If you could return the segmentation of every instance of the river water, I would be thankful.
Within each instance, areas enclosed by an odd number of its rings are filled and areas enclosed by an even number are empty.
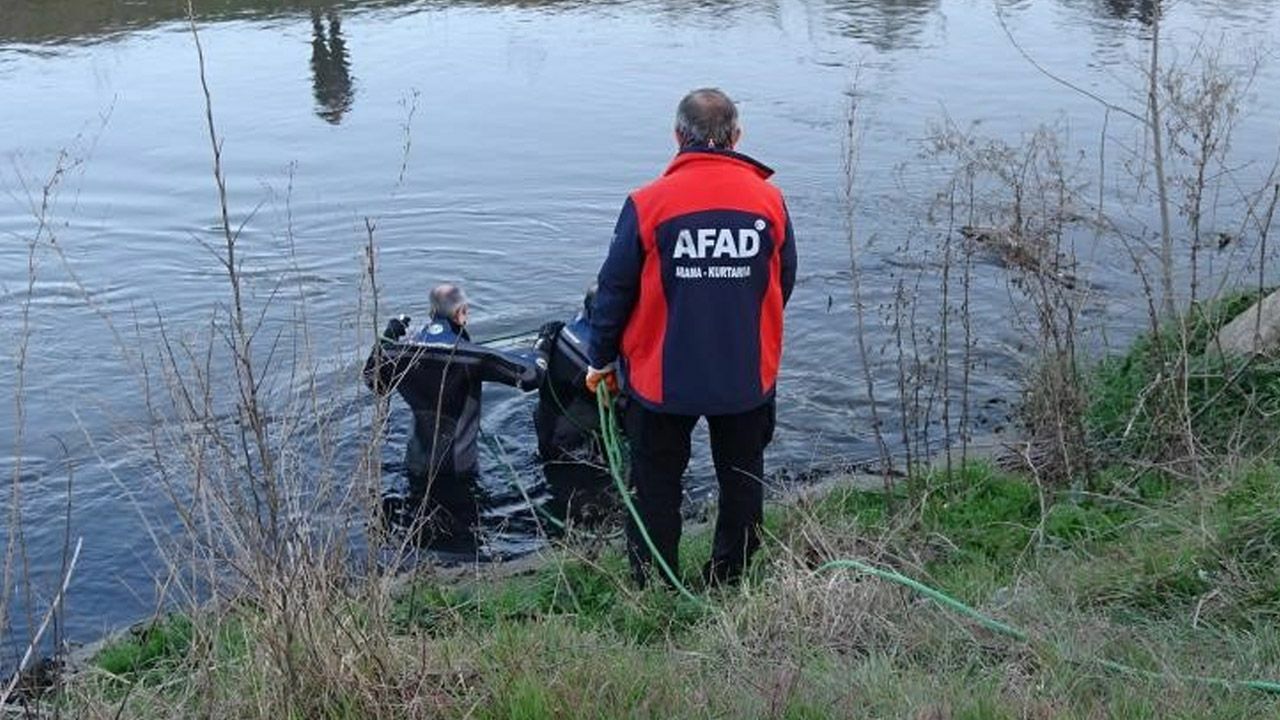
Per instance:
[[[625,193],[660,172],[670,156],[673,106],[686,89],[714,83],[739,100],[745,128],[742,150],[773,166],[795,219],[801,264],[798,286],[787,314],[787,345],[779,393],[779,432],[768,462],[792,474],[876,455],[853,327],[844,182],[847,120],[854,102],[860,135],[854,206],[873,376],[883,398],[896,393],[893,330],[885,315],[897,279],[937,262],[937,235],[926,220],[946,173],[924,141],[942,120],[1014,143],[1047,122],[1094,168],[1102,124],[1109,123],[1115,157],[1142,139],[1132,122],[1037,71],[1005,34],[1001,17],[1022,49],[1044,68],[1109,101],[1141,110],[1150,2],[1122,0],[666,0],[305,3],[297,0],[222,0],[196,4],[229,183],[232,222],[240,225],[253,302],[263,302],[290,279],[269,320],[294,323],[304,295],[322,393],[359,397],[355,319],[361,292],[366,217],[376,223],[382,308],[422,316],[426,290],[444,279],[462,282],[474,301],[473,331],[480,338],[519,331],[571,314],[601,259]],[[160,316],[175,335],[199,332],[228,297],[223,273],[208,244],[218,244],[218,212],[195,48],[176,0],[7,0],[0,9],[0,323],[6,354],[0,368],[0,476],[19,483],[25,561],[16,570],[0,665],[12,665],[60,580],[66,538],[85,539],[68,598],[67,637],[81,641],[152,612],[158,567],[143,517],[154,505],[135,425],[147,414],[131,354],[156,352]],[[970,396],[975,435],[1003,426],[1025,365],[1024,336],[1011,317],[1016,298],[998,264],[979,258],[972,295],[975,362]],[[1168,57],[1187,59],[1196,43],[1273,54],[1280,9],[1271,0],[1179,0],[1166,10]],[[1095,292],[1087,322],[1098,343],[1121,342],[1143,326],[1139,281],[1116,249],[1089,248],[1081,271]],[[1252,78],[1232,146],[1244,173],[1275,160],[1280,124],[1280,66],[1270,61]],[[520,471],[535,473],[528,395],[488,391],[485,428],[506,442]],[[488,542],[509,553],[533,547],[526,525],[515,521]],[[526,515],[501,481],[491,481],[492,516]],[[705,498],[713,484],[706,456],[699,453],[690,472],[690,496]],[[30,328],[22,408],[15,402],[23,322]],[[393,469],[408,418],[398,408],[386,459]],[[1148,209],[1121,218],[1132,227],[1156,226]],[[1105,184],[1106,196],[1124,196],[1121,170]],[[16,515],[5,513],[0,532],[8,543]]]

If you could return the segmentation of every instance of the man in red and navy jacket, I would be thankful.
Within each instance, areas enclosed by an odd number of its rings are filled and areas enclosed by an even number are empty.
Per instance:
[[[720,496],[712,558],[703,572],[709,583],[736,580],[757,546],[763,507],[763,453],[773,434],[775,389],[782,349],[783,311],[796,279],[796,249],[792,226],[782,194],[769,180],[771,169],[733,150],[741,135],[735,103],[719,89],[701,89],[687,94],[678,107],[675,135],[680,151],[661,177],[631,194],[622,208],[607,257],[601,269],[591,326],[589,389],[605,381],[612,390],[621,387],[630,399],[623,421],[631,446],[631,475],[638,510],[659,553],[676,569],[681,523],[682,477],[690,457],[690,433],[700,417],[707,417]],[[629,528],[629,552],[638,581],[644,582],[650,562],[649,551],[634,526]]]

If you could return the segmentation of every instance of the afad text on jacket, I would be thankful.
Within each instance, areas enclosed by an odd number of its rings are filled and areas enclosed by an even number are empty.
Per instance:
[[[628,393],[653,411],[685,415],[723,415],[748,411],[770,400],[775,389],[782,348],[783,310],[795,282],[796,256],[794,233],[782,194],[768,179],[773,171],[749,157],[731,151],[700,149],[681,151],[660,179],[631,194],[622,209],[607,258],[598,277],[598,291],[592,320],[591,361],[596,368],[618,360]]]

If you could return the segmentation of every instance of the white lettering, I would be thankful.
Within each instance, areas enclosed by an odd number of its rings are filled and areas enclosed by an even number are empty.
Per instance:
[[[738,257],[738,251],[732,231],[728,229],[723,229],[719,231],[713,255],[714,259],[724,257],[734,258]]]
[[[695,266],[690,266],[678,265],[675,269],[675,276],[680,279],[703,279],[703,269]]]
[[[698,245],[698,258],[705,258],[715,245],[717,232],[716,229],[704,228],[697,231]]]
[[[675,259],[700,257],[697,252],[691,232],[687,229],[679,231],[676,244],[673,255]]]
[[[751,277],[751,266],[712,266],[707,268],[707,277],[711,279],[741,279]]]
[[[743,259],[756,257],[760,253],[761,240],[760,231],[752,228],[732,229],[701,228],[696,230],[684,229],[678,233],[672,255],[674,259],[690,258],[695,259],[719,259],[724,258]]]

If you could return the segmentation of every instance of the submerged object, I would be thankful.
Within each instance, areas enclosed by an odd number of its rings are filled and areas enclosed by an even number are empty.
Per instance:
[[[1015,228],[984,227],[967,225],[960,228],[960,234],[967,240],[987,250],[1003,267],[1050,279],[1068,290],[1074,289],[1077,283],[1075,275],[1066,269],[1073,265],[1046,240],[1027,237]]]

